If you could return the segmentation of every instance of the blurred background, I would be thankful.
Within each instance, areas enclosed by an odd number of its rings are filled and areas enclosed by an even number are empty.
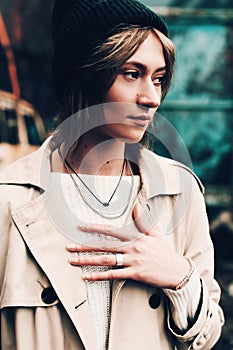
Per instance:
[[[167,149],[175,149],[176,159],[189,165],[200,177],[206,188],[206,196],[207,209],[211,227],[211,235],[214,243],[216,260],[216,277],[222,288],[221,304],[225,312],[226,322],[221,339],[213,349],[218,350],[233,350],[233,344],[233,143],[233,12],[233,4],[231,0],[143,0],[142,2],[151,7],[165,18],[169,27],[170,36],[177,48],[177,58],[175,79],[171,89],[159,111],[177,130],[188,150],[192,161],[181,150],[181,141],[166,134],[166,128],[163,128],[163,121],[158,120],[158,138],[155,144],[155,152],[171,157]],[[53,0],[1,0],[0,7],[0,170],[16,158],[31,151],[39,146],[52,126],[52,122],[58,107],[54,96],[50,65],[52,53],[51,30],[50,23]],[[163,138],[170,141],[166,149],[161,142]]]

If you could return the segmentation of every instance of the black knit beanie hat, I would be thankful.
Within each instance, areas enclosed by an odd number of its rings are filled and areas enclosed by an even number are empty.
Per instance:
[[[88,59],[94,47],[102,43],[115,31],[117,26],[135,25],[148,26],[154,27],[167,36],[168,33],[166,25],[162,18],[137,0],[55,0],[53,12],[53,30],[54,52],[52,67],[56,92],[58,100],[61,100],[67,83],[73,72],[83,65]]]

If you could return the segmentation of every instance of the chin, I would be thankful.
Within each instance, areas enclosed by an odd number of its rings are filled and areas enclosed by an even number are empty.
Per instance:
[[[125,137],[126,141],[124,142],[129,143],[138,143],[143,139],[145,132],[141,132],[139,133],[130,133],[126,136],[128,137]]]
[[[127,135],[127,137],[122,138],[123,142],[127,144],[133,144],[140,143],[140,142],[143,138],[144,134],[143,134],[139,136],[138,137],[134,136]]]
[[[132,125],[128,126],[128,125],[121,126],[123,125],[121,123],[120,127],[112,128],[105,128],[105,134],[112,138],[112,139],[116,139],[120,140],[125,143],[130,144],[137,143],[141,141],[144,135],[146,130],[136,127],[132,127]]]

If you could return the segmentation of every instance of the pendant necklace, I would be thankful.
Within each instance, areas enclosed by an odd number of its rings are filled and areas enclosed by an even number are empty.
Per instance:
[[[108,201],[104,202],[100,200],[79,175],[73,168],[65,158],[61,152],[60,148],[58,148],[58,152],[67,171],[76,189],[79,193],[85,204],[90,208],[96,213],[102,217],[108,219],[116,219],[122,216],[127,210],[129,206],[132,197],[134,184],[134,179],[131,167],[126,159],[124,159],[124,160],[120,176],[116,186]],[[72,171],[78,179],[94,198],[104,207],[109,207],[110,203],[116,192],[121,182],[123,175],[124,170],[126,165],[129,167],[131,178],[131,186],[129,196],[125,207],[120,214],[113,216],[108,216],[103,214],[94,208],[85,198],[80,188],[74,178],[72,173],[70,172]]]

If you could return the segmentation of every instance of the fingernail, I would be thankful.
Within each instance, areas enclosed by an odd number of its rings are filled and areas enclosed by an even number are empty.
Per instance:
[[[85,224],[81,226],[77,226],[76,228],[81,231],[85,231],[85,229],[86,225]]]
[[[68,244],[67,246],[67,250],[68,249],[72,250],[77,248],[77,245],[75,244]]]
[[[69,262],[72,263],[78,263],[79,259],[77,258],[69,258]]]
[[[83,274],[82,278],[83,276],[83,279],[90,279],[91,278],[91,274],[85,273],[87,274]]]

